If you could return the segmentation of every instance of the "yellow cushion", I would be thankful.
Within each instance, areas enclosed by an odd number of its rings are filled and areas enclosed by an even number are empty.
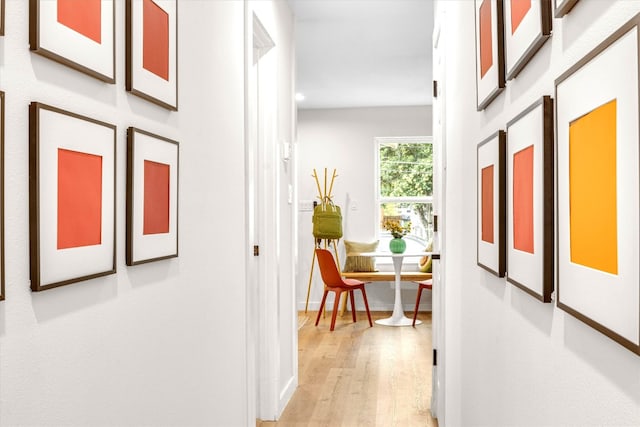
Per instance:
[[[372,272],[376,271],[375,258],[368,256],[357,255],[364,252],[373,252],[377,249],[378,241],[368,243],[348,241],[344,241],[346,253],[346,258],[344,267],[342,271],[345,272]]]
[[[418,264],[420,272],[427,273],[433,272],[432,271],[432,259],[431,255],[426,255],[428,256],[425,256],[420,259]],[[431,252],[433,247],[433,243],[431,240],[425,249],[425,252]]]

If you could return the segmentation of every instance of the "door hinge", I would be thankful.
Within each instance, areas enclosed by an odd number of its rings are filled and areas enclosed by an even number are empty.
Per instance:
[[[434,232],[438,232],[438,217],[439,216],[435,215],[433,217],[434,228]]]
[[[253,255],[255,256],[259,256],[259,245],[254,245],[253,248]]]
[[[438,97],[438,83],[435,79],[433,82],[433,97],[436,98]]]
[[[434,348],[433,351],[433,366],[437,366],[437,349]]]

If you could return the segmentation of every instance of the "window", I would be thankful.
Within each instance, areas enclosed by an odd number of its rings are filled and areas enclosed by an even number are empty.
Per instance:
[[[406,223],[411,220],[411,232],[406,236],[407,250],[416,251],[424,250],[426,245],[433,238],[433,206],[432,202],[433,182],[433,149],[431,138],[420,137],[418,138],[376,138],[376,171],[378,215],[377,219],[380,248],[384,250],[388,247],[388,242],[392,237],[389,232],[382,228],[382,222],[387,218],[398,219]]]

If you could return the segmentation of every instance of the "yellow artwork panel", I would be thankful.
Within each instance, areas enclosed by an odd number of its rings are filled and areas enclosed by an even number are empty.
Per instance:
[[[569,132],[570,252],[571,262],[612,274],[618,275],[617,206],[616,123],[617,105],[615,99],[599,107],[570,123]]]

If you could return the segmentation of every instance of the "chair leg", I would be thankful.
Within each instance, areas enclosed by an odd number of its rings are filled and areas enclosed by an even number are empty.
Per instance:
[[[322,315],[328,292],[326,289],[325,289],[321,303],[316,320],[315,325],[316,326],[318,325],[320,318],[321,314]]]
[[[350,290],[349,293],[351,304],[352,317],[354,324],[356,321],[356,312],[355,307],[354,294],[353,290]]]
[[[372,321],[370,314],[368,303],[364,286],[362,286],[361,289],[362,294],[367,315],[370,327],[372,327],[373,326]]]
[[[423,287],[419,285],[418,291],[417,294],[416,303],[414,311],[412,326],[415,327],[419,305],[421,297],[421,292],[422,294]]]
[[[336,292],[335,290],[335,296],[333,309],[332,314],[332,318],[331,322],[330,331],[333,331],[335,326],[336,317],[339,310],[339,304],[340,300],[341,290],[337,290]]]

